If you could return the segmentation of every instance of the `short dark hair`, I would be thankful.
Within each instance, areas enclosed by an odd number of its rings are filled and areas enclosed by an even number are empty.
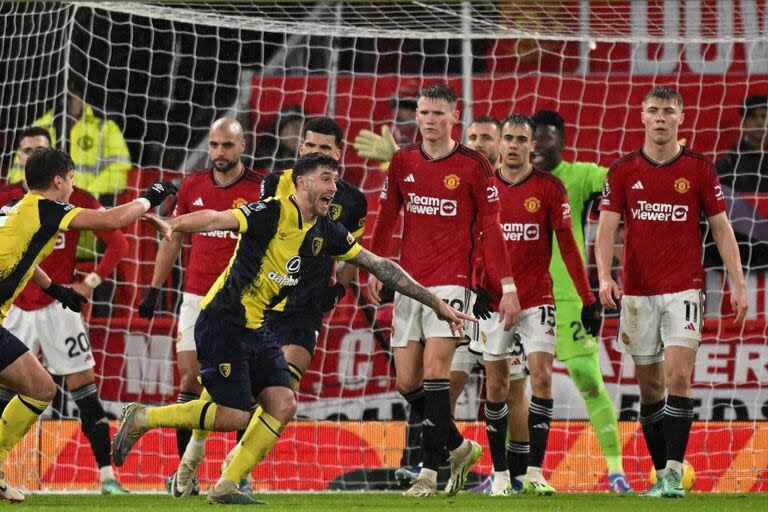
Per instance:
[[[482,115],[473,119],[470,125],[475,124],[489,124],[495,126],[500,134],[502,131],[502,124],[495,118],[489,115]]]
[[[741,117],[744,118],[753,117],[757,114],[757,110],[763,108],[768,108],[768,96],[764,95],[754,95],[749,97],[745,100],[744,104],[741,109]]]
[[[438,82],[426,86],[425,88],[420,91],[419,98],[425,98],[435,100],[444,100],[449,103],[454,104],[458,103],[458,97],[455,91],[445,82]]]
[[[25,170],[25,179],[29,189],[44,190],[49,188],[53,182],[55,176],[66,177],[67,173],[74,168],[74,164],[68,153],[56,148],[38,148],[30,156],[26,163]]]
[[[531,117],[527,115],[519,113],[512,113],[506,117],[502,123],[502,127],[507,124],[516,125],[528,126],[530,128],[532,135],[535,130],[536,125]]]
[[[313,153],[306,154],[298,158],[292,170],[292,179],[294,186],[297,185],[297,178],[300,176],[304,176],[313,172],[320,167],[324,167],[330,169],[335,170],[340,172],[341,168],[338,162],[331,157],[325,154],[313,152]]]
[[[532,118],[535,126],[553,126],[563,139],[565,136],[565,124],[563,119],[557,111],[543,109],[536,112]]]
[[[308,131],[310,131],[324,135],[330,135],[334,136],[335,142],[338,147],[341,147],[343,139],[343,133],[339,124],[334,120],[328,117],[321,116],[312,118],[304,124],[302,135],[305,139]]]
[[[670,86],[653,86],[648,92],[643,99],[643,103],[652,98],[663,100],[674,100],[678,106],[682,111],[683,105],[683,101],[682,96],[678,90]]]
[[[38,126],[33,126],[24,129],[18,134],[17,141],[17,147],[20,145],[22,140],[29,137],[35,137],[42,136],[46,138],[49,144],[49,147],[53,145],[51,137],[49,132],[45,128]]]

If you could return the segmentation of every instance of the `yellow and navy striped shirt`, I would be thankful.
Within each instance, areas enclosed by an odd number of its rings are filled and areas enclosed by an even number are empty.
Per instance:
[[[53,251],[60,231],[66,231],[71,221],[82,209],[71,204],[47,199],[41,195],[27,192],[20,201],[13,205],[3,207],[0,211],[0,326],[4,320],[14,300],[23,289],[32,276],[35,267]]]
[[[305,278],[301,286],[291,291],[286,298],[286,303],[282,309],[287,313],[302,313],[317,324],[321,323],[323,313],[320,308],[320,304],[317,299],[321,291],[329,284],[333,271],[333,260],[327,257],[323,257],[304,262]],[[365,195],[355,186],[341,179],[337,183],[337,191],[329,208],[328,216],[330,220],[343,225],[359,241],[364,233],[367,213],[367,201]],[[266,176],[262,182],[261,191],[261,198],[281,196],[288,197],[296,192],[292,179],[292,169],[281,171],[276,171]],[[321,326],[317,325],[318,331]]]
[[[201,303],[201,307],[218,318],[234,325],[252,329],[260,328],[268,311],[282,311],[285,305],[285,299],[290,290],[304,286],[305,262],[323,256],[342,261],[354,258],[362,249],[350,232],[341,225],[331,221],[326,217],[319,217],[311,224],[304,223],[298,206],[292,196],[271,198],[230,210],[238,219],[240,237],[235,251],[228,266],[215,282]]]

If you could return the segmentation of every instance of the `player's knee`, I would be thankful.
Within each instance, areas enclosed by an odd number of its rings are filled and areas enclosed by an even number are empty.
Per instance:
[[[488,378],[486,383],[488,399],[494,402],[500,402],[505,401],[509,390],[509,381],[503,378]]]
[[[398,374],[396,378],[396,386],[399,393],[404,396],[416,390],[422,386],[422,381],[414,377],[405,375]]]
[[[691,386],[691,374],[685,368],[675,368],[667,371],[667,386],[669,389],[671,394],[680,396],[681,395],[685,397]]]
[[[297,409],[297,405],[295,396],[291,391],[290,395],[287,394],[279,400],[277,400],[270,407],[271,411],[266,411],[272,416],[283,424],[287,423],[295,416]]]
[[[638,379],[638,383],[643,403],[656,403],[664,397],[665,390],[664,381],[662,378],[652,378],[650,379]]]
[[[542,397],[548,397],[551,393],[551,370],[544,369],[531,375],[531,385],[534,395]]]

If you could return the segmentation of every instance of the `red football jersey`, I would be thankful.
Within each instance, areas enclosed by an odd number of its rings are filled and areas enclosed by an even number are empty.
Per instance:
[[[710,217],[725,211],[726,205],[717,172],[710,159],[684,147],[679,155],[667,163],[659,164],[651,160],[640,150],[625,156],[614,163],[607,177],[600,209],[623,214],[625,230],[623,278],[625,294],[647,296],[704,288],[704,273],[702,265],[702,239],[699,225],[701,212]]]
[[[544,305],[554,304],[549,266],[552,254],[553,232],[571,229],[570,209],[565,188],[559,179],[548,173],[533,169],[530,174],[518,183],[512,184],[497,171],[496,176],[499,192],[501,210],[500,217],[501,226],[508,252],[520,303],[523,309]],[[487,287],[494,288],[490,284],[484,283]]]
[[[215,182],[213,171],[209,168],[190,171],[183,181],[178,192],[174,216],[202,210],[211,209],[221,211],[236,208],[257,201],[260,196],[260,187],[263,175],[253,170],[247,168],[239,179],[223,187]],[[190,251],[185,273],[184,291],[199,295],[205,295],[215,281],[228,265],[238,240],[238,233],[230,231],[211,231],[192,234]]]
[[[60,231],[52,253],[41,262],[40,267],[54,282],[65,285],[73,282],[74,273],[76,262],[76,252],[79,239],[79,231],[71,229],[65,232]],[[30,311],[42,308],[52,303],[54,299],[43,291],[40,287],[30,281],[19,296],[15,299],[14,304],[24,310]],[[68,202],[76,206],[89,209],[100,209],[103,207],[94,196],[82,189],[75,187]],[[0,188],[0,205],[4,206],[21,199],[26,193],[20,182]]]
[[[473,234],[476,221],[479,216],[492,215],[498,212],[498,195],[491,166],[486,157],[458,143],[452,152],[436,160],[426,154],[420,144],[414,144],[398,150],[391,161],[386,182],[381,194],[380,212],[373,240],[374,252],[382,252],[389,242],[376,235],[383,223],[394,222],[400,209],[404,210],[404,221],[400,264],[413,277],[424,286],[455,285],[471,287],[472,252],[475,238]]]

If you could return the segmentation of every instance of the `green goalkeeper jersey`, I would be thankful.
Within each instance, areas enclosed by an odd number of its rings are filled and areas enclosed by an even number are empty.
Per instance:
[[[574,236],[583,258],[585,254],[584,232],[582,222],[584,206],[587,201],[593,195],[601,192],[608,170],[593,163],[577,162],[571,163],[562,161],[551,173],[560,179],[565,186],[571,208],[571,216]],[[553,281],[553,290],[556,303],[567,301],[581,301],[576,289],[563,261],[557,241],[553,238],[553,252],[550,267],[550,271]]]

